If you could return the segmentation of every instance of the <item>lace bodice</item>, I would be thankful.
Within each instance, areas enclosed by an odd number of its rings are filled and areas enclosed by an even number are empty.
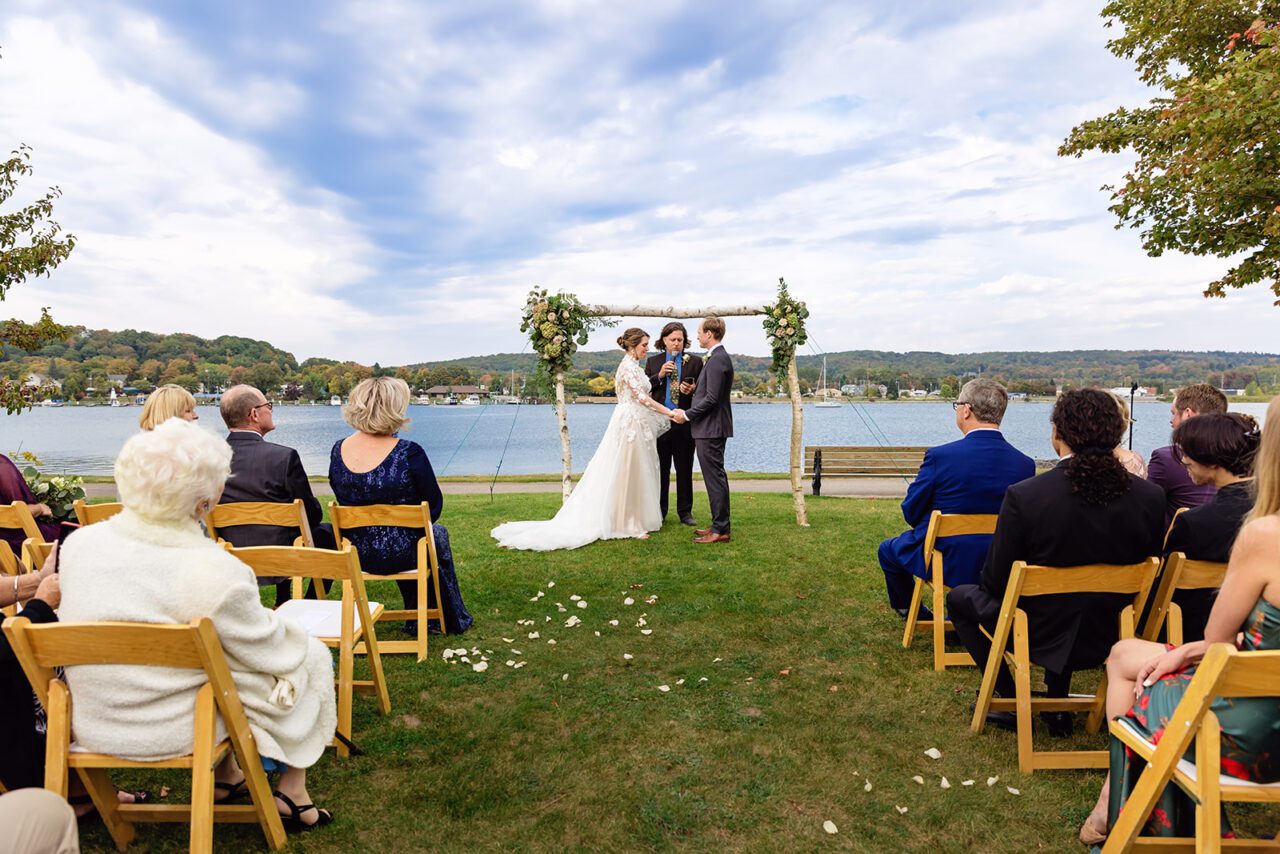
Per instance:
[[[624,437],[629,442],[639,439],[651,443],[671,426],[669,419],[649,407],[646,402],[650,399],[650,381],[643,368],[637,360],[628,355],[624,355],[615,373],[615,390],[620,410],[619,414]]]

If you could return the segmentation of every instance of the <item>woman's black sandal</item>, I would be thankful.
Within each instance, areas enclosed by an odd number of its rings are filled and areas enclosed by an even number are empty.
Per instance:
[[[227,804],[244,797],[248,796],[247,777],[236,783],[229,783],[214,781],[214,787],[216,791],[214,800],[215,804]]]
[[[98,811],[92,800],[91,796],[87,793],[69,796],[66,800],[71,807],[90,805],[90,809],[84,813],[76,816],[78,821],[82,821],[98,816]],[[142,790],[127,793],[134,797],[132,804],[140,804],[148,802],[151,797],[150,792]],[[122,801],[121,806],[129,805]]]
[[[277,790],[273,792],[273,795],[287,805],[292,812],[288,815],[280,813],[281,821],[287,832],[293,833],[309,831],[330,824],[333,820],[332,812],[317,807],[313,804],[297,805],[287,796]],[[318,817],[317,821],[311,824],[304,823],[301,818],[302,814],[309,810],[316,810]]]

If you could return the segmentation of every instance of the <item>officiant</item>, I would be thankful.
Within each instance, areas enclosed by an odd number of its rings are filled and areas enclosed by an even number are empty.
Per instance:
[[[660,338],[661,351],[649,357],[646,363],[646,372],[650,380],[652,398],[672,410],[689,408],[692,403],[692,395],[703,366],[702,357],[685,352],[688,334],[684,324],[672,321],[663,327]],[[697,525],[692,515],[693,493],[692,475],[695,447],[689,423],[675,424],[656,440],[661,474],[660,505],[664,521],[669,507],[670,473],[673,463],[676,471],[677,494],[676,509],[681,523],[691,526]]]

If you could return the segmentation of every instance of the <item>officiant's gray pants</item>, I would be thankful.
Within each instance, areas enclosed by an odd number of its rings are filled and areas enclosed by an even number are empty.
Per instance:
[[[695,439],[695,447],[706,490],[708,494],[712,519],[710,530],[719,534],[730,534],[730,500],[729,485],[724,466],[725,437],[707,439],[699,438]]]

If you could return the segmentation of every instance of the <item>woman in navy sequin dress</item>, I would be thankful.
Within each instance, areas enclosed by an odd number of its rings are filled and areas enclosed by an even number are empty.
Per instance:
[[[346,421],[358,431],[332,447],[329,477],[334,496],[341,505],[406,504],[430,504],[433,537],[438,558],[445,632],[463,633],[473,622],[463,603],[455,571],[447,529],[435,523],[443,509],[443,496],[426,453],[418,444],[395,435],[408,423],[409,388],[404,381],[389,377],[375,377],[361,381],[352,392],[343,413]],[[361,569],[371,574],[391,574],[411,570],[417,565],[416,547],[422,529],[376,526],[342,532],[359,554]],[[406,610],[417,607],[416,582],[398,581]],[[417,624],[410,620],[405,629],[416,635]],[[429,601],[434,592],[428,587]]]

